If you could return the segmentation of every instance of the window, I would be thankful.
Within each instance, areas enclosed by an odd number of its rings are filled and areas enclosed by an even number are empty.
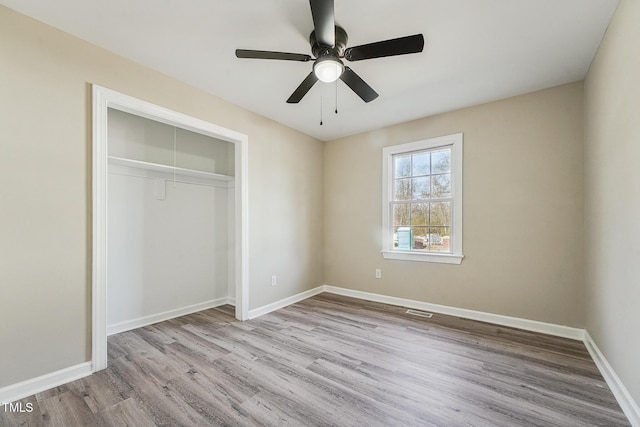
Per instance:
[[[393,259],[460,264],[462,257],[462,133],[383,148],[383,244],[382,253],[385,259]]]

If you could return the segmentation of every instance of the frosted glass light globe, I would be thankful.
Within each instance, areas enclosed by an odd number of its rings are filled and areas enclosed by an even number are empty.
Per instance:
[[[327,58],[329,59],[318,60],[314,65],[314,72],[316,76],[320,81],[330,83],[328,82],[333,82],[338,79],[344,70],[344,66],[339,59],[335,58]]]

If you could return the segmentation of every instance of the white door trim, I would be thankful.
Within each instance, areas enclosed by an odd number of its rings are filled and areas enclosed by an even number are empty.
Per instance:
[[[235,259],[235,311],[237,320],[249,319],[248,259],[248,136],[213,124],[97,85],[93,85],[93,142],[92,146],[93,214],[92,296],[92,372],[107,368],[107,190],[108,139],[107,130],[107,113],[109,108],[115,109],[177,127],[230,142],[235,144]]]

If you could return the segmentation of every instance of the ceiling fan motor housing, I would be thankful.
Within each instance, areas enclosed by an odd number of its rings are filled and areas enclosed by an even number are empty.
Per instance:
[[[344,56],[344,51],[346,47],[348,39],[346,31],[341,27],[335,25],[335,46],[328,46],[319,44],[316,38],[315,31],[311,32],[309,39],[313,55],[317,58],[329,55],[338,57],[339,58]]]

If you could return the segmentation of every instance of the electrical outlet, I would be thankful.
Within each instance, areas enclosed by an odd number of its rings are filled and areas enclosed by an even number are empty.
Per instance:
[[[277,277],[276,275],[272,275],[271,278],[271,285],[274,286],[277,284]]]
[[[382,274],[381,269],[376,269],[375,271],[375,275],[376,279],[380,279],[382,278]]]

